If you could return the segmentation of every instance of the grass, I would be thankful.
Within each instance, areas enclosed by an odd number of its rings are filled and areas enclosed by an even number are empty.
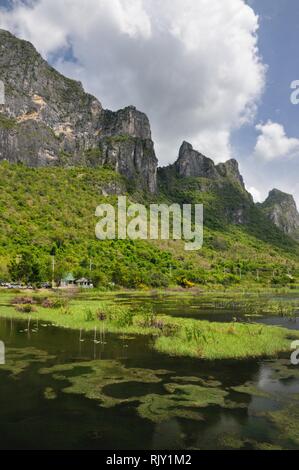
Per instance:
[[[61,327],[73,329],[92,330],[96,328],[102,332],[124,334],[150,335],[154,336],[154,347],[157,351],[174,356],[184,356],[208,360],[229,359],[242,359],[264,357],[275,357],[280,353],[290,351],[290,341],[299,338],[299,332],[291,332],[287,329],[257,324],[233,323],[220,323],[181,318],[155,314],[150,306],[135,308],[117,304],[112,299],[106,300],[83,299],[64,295],[51,295],[47,297],[40,295],[29,296],[25,297],[20,295],[15,298],[6,294],[2,299],[0,310],[0,317],[26,319],[46,321]]]
[[[172,337],[162,336],[156,339],[155,347],[159,352],[166,353],[175,356],[184,356],[211,360],[226,359],[243,359],[265,357],[274,357],[283,352],[290,350],[290,346],[291,338],[299,338],[299,332],[291,333],[287,329],[276,327],[253,324],[212,323],[206,321],[177,319],[179,326],[177,333]]]

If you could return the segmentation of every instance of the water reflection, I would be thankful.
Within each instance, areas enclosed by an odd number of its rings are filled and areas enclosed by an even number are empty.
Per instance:
[[[272,361],[208,362],[185,358],[173,358],[159,354],[151,349],[151,339],[146,337],[129,337],[106,334],[103,324],[94,332],[74,331],[55,328],[46,322],[0,320],[0,339],[4,341],[7,348],[7,364],[0,367],[0,448],[45,448],[166,449],[279,448],[299,448],[299,439],[293,430],[298,427],[299,419],[291,406],[299,407],[299,368],[291,366],[288,358]],[[226,320],[245,314],[240,310],[201,308],[195,299],[180,303],[173,298],[168,300],[158,299],[155,309],[161,313],[180,314]],[[282,325],[298,329],[298,319],[272,317],[257,320],[272,324]]]

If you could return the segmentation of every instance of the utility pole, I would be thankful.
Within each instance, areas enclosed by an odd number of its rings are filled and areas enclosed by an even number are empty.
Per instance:
[[[53,246],[50,252],[50,254],[52,258],[52,288],[56,287],[55,286],[55,262],[56,248],[57,247]]]
[[[53,253],[52,258],[52,289],[54,289],[55,285],[55,256]]]

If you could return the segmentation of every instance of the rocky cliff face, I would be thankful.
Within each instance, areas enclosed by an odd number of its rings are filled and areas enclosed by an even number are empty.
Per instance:
[[[259,205],[262,210],[267,217],[278,227],[285,233],[298,240],[299,240],[299,215],[295,201],[292,195],[283,192],[276,189],[272,189],[274,190],[270,191],[268,197],[265,202]]]
[[[205,211],[207,215],[206,220],[209,218],[209,210],[212,214],[216,209],[219,214],[218,221],[222,220],[226,222],[241,225],[249,223],[251,211],[254,207],[252,196],[246,191],[242,177],[239,171],[238,163],[234,160],[230,160],[226,162],[217,165],[210,159],[193,149],[192,145],[187,142],[183,142],[179,151],[179,155],[177,161],[172,165],[158,170],[158,179],[160,191],[164,192],[172,200],[177,200],[188,203],[190,197],[195,202],[203,202],[205,207]]]
[[[5,159],[13,163],[20,162],[30,166],[60,165],[65,166],[87,165],[92,166],[108,165],[144,188],[152,192],[156,191],[156,181],[157,161],[154,150],[148,117],[131,106],[116,112],[103,109],[101,103],[94,97],[86,93],[80,83],[64,77],[46,63],[30,43],[18,39],[8,32],[0,30],[0,77],[5,85],[5,105],[0,106],[0,160]]]
[[[221,164],[217,165],[212,160],[193,149],[192,145],[187,142],[183,142],[179,152],[179,156],[175,164],[175,167],[179,176],[184,177],[201,177],[216,180],[222,178],[227,178],[234,182],[240,184],[244,189],[244,184],[243,179],[240,173],[237,161],[233,159]]]
[[[193,149],[192,145],[184,140],[179,151],[179,156],[175,164],[175,167],[179,176],[182,177],[203,177],[215,179],[218,175],[214,162],[197,151]]]

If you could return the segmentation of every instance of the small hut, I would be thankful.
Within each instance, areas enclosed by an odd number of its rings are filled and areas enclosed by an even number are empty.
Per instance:
[[[92,282],[88,279],[83,277],[75,281],[77,287],[84,288],[93,288],[93,286]]]
[[[71,287],[75,287],[75,279],[72,273],[68,273],[62,280],[61,278],[60,287],[65,288]]]

